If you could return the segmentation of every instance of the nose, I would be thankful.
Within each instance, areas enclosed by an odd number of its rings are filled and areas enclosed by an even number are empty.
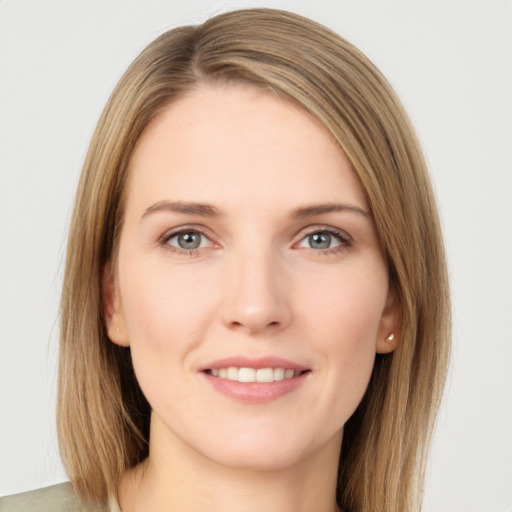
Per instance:
[[[268,254],[255,254],[245,255],[241,254],[230,262],[224,289],[225,293],[222,315],[224,324],[231,329],[235,329],[252,335],[263,333],[275,333],[287,327],[291,321],[291,311],[289,302],[290,292],[284,272],[278,266],[275,258]]]

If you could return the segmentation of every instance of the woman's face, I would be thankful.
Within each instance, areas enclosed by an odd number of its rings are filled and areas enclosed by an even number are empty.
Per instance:
[[[105,281],[106,313],[109,336],[116,343],[130,346],[137,379],[153,410],[152,422],[159,426],[160,437],[218,463],[236,468],[280,468],[290,466],[329,447],[338,450],[343,426],[358,405],[369,381],[376,351],[387,352],[394,347],[384,339],[395,329],[395,308],[389,289],[386,267],[363,191],[345,156],[325,130],[301,110],[265,92],[243,86],[203,87],[166,108],[144,132],[131,159],[124,220],[114,281]]]

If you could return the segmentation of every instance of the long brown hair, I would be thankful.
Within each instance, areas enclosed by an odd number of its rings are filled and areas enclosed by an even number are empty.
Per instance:
[[[444,251],[435,200],[424,159],[409,120],[388,82],[359,50],[325,27],[292,13],[267,9],[249,9],[221,14],[198,26],[173,29],[153,41],[129,67],[109,99],[92,139],[79,184],[70,231],[61,306],[62,319],[59,377],[58,428],[62,457],[73,485],[83,497],[103,504],[115,491],[122,472],[147,457],[150,408],[141,392],[133,371],[129,350],[111,343],[106,334],[102,296],[102,281],[106,263],[114,261],[123,215],[123,193],[129,159],[143,130],[162,108],[203,83],[243,82],[267,90],[311,113],[331,134],[349,159],[366,193],[389,270],[389,278],[400,305],[401,316],[398,348],[391,354],[377,356],[369,387],[360,406],[345,425],[339,468],[338,505],[344,512],[413,511],[419,507],[426,454],[446,374],[450,331],[450,303]]]

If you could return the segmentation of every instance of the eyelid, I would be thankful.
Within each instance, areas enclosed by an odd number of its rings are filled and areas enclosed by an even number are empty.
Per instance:
[[[294,247],[299,248],[301,243],[309,236],[316,233],[324,233],[333,236],[339,240],[339,245],[331,248],[323,249],[317,249],[309,248],[312,250],[320,254],[327,254],[345,249],[351,245],[353,240],[351,236],[346,231],[332,226],[320,225],[313,226],[310,226],[301,231],[299,240],[294,245]]]
[[[217,246],[218,244],[212,240],[212,236],[207,233],[205,228],[195,225],[182,225],[168,230],[167,230],[157,241],[160,246],[171,252],[188,256],[195,256],[199,255],[201,251],[208,248]],[[172,238],[184,233],[196,233],[207,239],[209,243],[208,247],[201,247],[193,249],[186,249],[175,246],[168,243]]]
[[[158,244],[171,252],[189,256],[197,256],[205,249],[220,246],[213,238],[208,229],[197,225],[192,224],[190,225],[183,225],[167,230],[163,235],[158,238]],[[316,252],[326,254],[347,248],[353,241],[352,237],[345,231],[339,228],[327,225],[313,225],[302,229],[298,235],[299,239],[293,245],[294,249],[298,247],[300,243],[304,241],[306,237],[316,233],[325,233],[335,237],[339,240],[340,244],[332,248],[322,249],[312,249]],[[189,233],[194,232],[206,238],[209,243],[207,247],[199,247],[195,249],[185,249],[169,244],[169,240],[183,233]]]
[[[341,229],[326,225],[313,225],[315,226],[310,226],[301,231],[300,236],[300,240],[304,239],[307,236],[317,233],[327,233],[339,237],[343,241],[347,242],[352,240],[352,237],[345,231]]]

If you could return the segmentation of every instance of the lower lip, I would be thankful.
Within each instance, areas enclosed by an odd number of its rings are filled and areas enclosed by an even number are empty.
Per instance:
[[[214,388],[222,394],[237,401],[242,402],[256,404],[269,402],[277,399],[295,390],[304,384],[310,372],[306,372],[296,377],[268,383],[261,383],[257,382],[245,383],[212,376],[206,373],[201,373]]]

